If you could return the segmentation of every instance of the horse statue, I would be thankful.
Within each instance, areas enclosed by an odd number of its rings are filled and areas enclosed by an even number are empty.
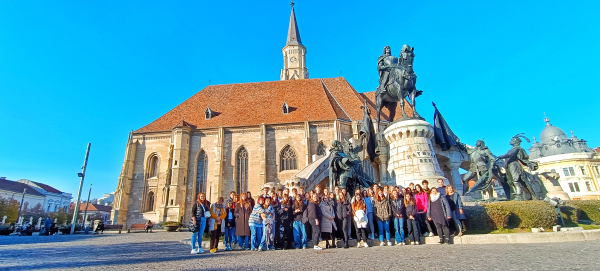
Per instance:
[[[401,49],[400,57],[397,58],[391,54],[391,50],[389,46],[385,46],[382,55],[378,58],[379,86],[376,92],[377,128],[379,132],[381,109],[385,106],[390,112],[388,121],[393,121],[396,112],[397,102],[400,102],[401,112],[404,119],[408,117],[404,110],[405,102],[405,98],[410,98],[409,106],[412,108],[414,118],[421,118],[417,112],[415,106],[415,98],[421,95],[422,91],[416,89],[416,85],[417,77],[413,70],[412,66],[414,59],[414,48],[406,44]]]

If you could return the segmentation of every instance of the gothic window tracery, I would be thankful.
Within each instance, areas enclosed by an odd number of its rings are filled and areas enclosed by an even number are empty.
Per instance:
[[[197,168],[196,189],[196,195],[200,193],[206,193],[207,184],[208,164],[208,158],[204,150],[202,150],[199,155]]]
[[[281,153],[280,162],[280,167],[281,171],[288,170],[293,170],[297,169],[297,157],[296,153],[290,146],[286,146],[282,151]]]
[[[237,153],[237,166],[236,193],[240,194],[248,190],[248,152],[243,146]]]
[[[326,153],[326,148],[323,142],[321,142],[323,141],[319,142],[317,149],[317,155],[322,156],[320,155],[325,155]]]
[[[149,212],[153,211],[154,209],[154,200],[155,202],[154,195],[154,191],[153,193],[152,191],[148,193],[147,200],[147,206],[146,211]]]

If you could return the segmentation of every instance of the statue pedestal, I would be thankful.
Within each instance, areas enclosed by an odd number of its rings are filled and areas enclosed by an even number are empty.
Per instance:
[[[427,122],[421,119],[405,119],[391,124],[383,133],[386,140],[389,144],[389,159],[387,169],[397,185],[408,187],[410,183],[419,184],[424,180],[428,180],[431,187],[437,187],[437,179],[443,179],[446,184],[448,179],[444,177],[437,160],[431,139],[434,135],[433,127]]]

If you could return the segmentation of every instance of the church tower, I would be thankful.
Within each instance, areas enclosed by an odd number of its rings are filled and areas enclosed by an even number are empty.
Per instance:
[[[292,5],[289,26],[286,44],[282,50],[284,63],[284,67],[281,71],[280,80],[287,80],[308,79],[309,77],[308,71],[305,60],[306,50],[301,41],[300,35],[297,24],[294,9],[294,4],[292,0],[291,7]]]

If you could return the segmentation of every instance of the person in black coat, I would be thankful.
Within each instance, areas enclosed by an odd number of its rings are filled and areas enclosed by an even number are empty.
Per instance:
[[[405,209],[407,220],[406,220],[408,232],[408,238],[411,242],[412,245],[419,245],[420,237],[420,231],[419,224],[417,218],[418,211],[415,203],[414,199],[410,193],[404,193],[404,201]]]
[[[314,248],[316,250],[321,250],[322,248],[318,245],[319,241],[319,238],[321,234],[320,227],[320,222],[322,218],[321,212],[319,204],[318,196],[316,193],[312,195],[311,199],[308,204],[307,209],[307,215],[309,224],[311,225]]]
[[[445,196],[444,196],[435,189],[432,189],[430,196],[430,200],[429,205],[427,212],[427,219],[435,223],[440,240],[439,243],[442,244],[450,244],[449,233],[448,220],[452,219],[452,216],[450,206]]]
[[[343,240],[345,249],[349,248],[349,244],[348,242],[350,233],[348,229],[351,224],[352,218],[352,210],[351,205],[347,198],[345,194],[339,191],[338,196],[338,201],[336,207],[336,220],[339,220],[341,223],[341,227],[343,234]]]

